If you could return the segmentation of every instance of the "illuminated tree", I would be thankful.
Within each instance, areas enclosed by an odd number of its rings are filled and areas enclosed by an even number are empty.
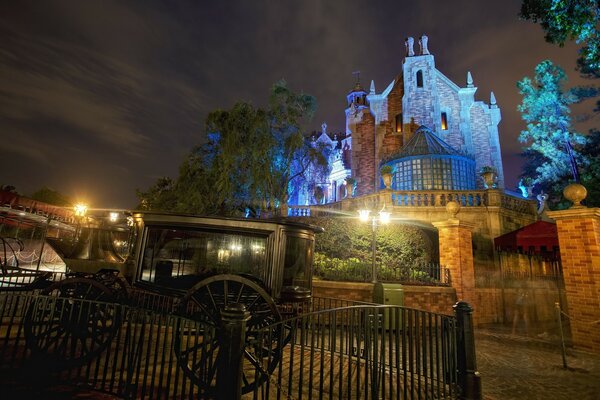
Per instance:
[[[563,85],[566,80],[566,75],[560,67],[547,60],[536,66],[534,80],[526,77],[519,81],[517,85],[523,98],[522,103],[517,107],[527,125],[527,129],[521,132],[519,139],[526,144],[525,153],[529,162],[524,168],[530,172],[535,168],[535,176],[530,176],[535,184],[548,189],[557,183],[567,179],[579,181],[578,162],[583,160],[574,147],[585,143],[585,138],[572,130],[569,106],[579,99],[572,93],[564,91]]]
[[[148,208],[207,214],[231,215],[249,210],[278,210],[281,204],[286,204],[290,187],[310,180],[312,176],[327,170],[328,149],[313,144],[304,133],[305,126],[312,116],[316,107],[316,101],[311,95],[293,93],[283,80],[272,86],[268,109],[256,108],[247,103],[238,103],[229,110],[218,110],[210,113],[206,119],[207,142],[193,150],[180,168],[179,177],[174,181],[160,181],[145,192],[138,191],[138,196],[142,202],[141,206]]]
[[[540,24],[544,30],[546,41],[563,46],[567,40],[573,40],[583,45],[580,51],[581,63],[588,68],[596,71],[600,70],[600,33],[598,28],[600,21],[600,3],[596,0],[523,0],[520,15],[523,18]]]

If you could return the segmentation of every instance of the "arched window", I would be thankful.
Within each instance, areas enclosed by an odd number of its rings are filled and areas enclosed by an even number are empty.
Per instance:
[[[400,113],[396,115],[395,120],[395,130],[397,133],[401,133],[402,132],[403,122],[402,113]]]
[[[423,86],[423,74],[422,70],[418,70],[416,74],[417,86],[417,87],[422,88]]]
[[[447,130],[448,128],[447,118],[447,114],[446,112],[442,112],[441,115],[441,126],[442,130]]]

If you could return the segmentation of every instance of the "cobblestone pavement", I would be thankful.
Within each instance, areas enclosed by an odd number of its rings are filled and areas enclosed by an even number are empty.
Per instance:
[[[559,343],[510,335],[481,329],[476,335],[476,350],[479,370],[482,376],[483,396],[484,400],[533,399],[556,400],[564,399],[575,400],[600,399],[600,355],[567,349],[567,369],[564,370]]]

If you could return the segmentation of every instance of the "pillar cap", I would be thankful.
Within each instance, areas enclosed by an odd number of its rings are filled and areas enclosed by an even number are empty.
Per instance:
[[[547,216],[555,220],[577,219],[592,218],[596,218],[600,219],[600,208],[588,208],[582,206],[578,208],[574,207],[565,210],[549,211],[546,212]]]
[[[464,228],[473,231],[477,224],[470,222],[465,221],[454,218],[449,218],[451,219],[436,222],[432,222],[432,225],[438,229],[447,228]]]
[[[445,207],[447,212],[451,219],[455,219],[457,214],[459,213],[461,207],[459,203],[458,202],[451,200],[453,201],[448,201]]]
[[[587,196],[587,189],[582,185],[578,183],[571,183],[563,189],[563,194],[565,198],[573,203],[572,208],[581,208],[586,207],[580,204]]]

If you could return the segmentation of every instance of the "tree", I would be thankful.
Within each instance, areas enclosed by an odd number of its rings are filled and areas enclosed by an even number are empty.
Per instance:
[[[67,196],[53,189],[44,186],[40,189],[33,193],[30,197],[31,199],[50,204],[63,207],[70,207],[73,205],[73,201]]]
[[[573,40],[584,45],[580,50],[580,58],[581,64],[592,70],[600,71],[600,33],[599,29],[600,17],[600,2],[596,0],[524,0],[521,7],[520,17],[540,24],[544,30],[546,41],[563,46],[567,40]]]
[[[600,130],[596,130],[589,133],[586,144],[581,151],[586,160],[588,161],[583,170],[581,176],[581,183],[588,189],[588,195],[584,203],[589,207],[600,207]]]
[[[585,144],[585,137],[572,130],[569,106],[579,99],[571,92],[565,92],[563,87],[566,80],[566,76],[563,70],[558,66],[553,65],[551,61],[547,60],[536,66],[534,80],[526,77],[517,83],[518,89],[523,98],[522,102],[518,107],[523,119],[527,124],[527,129],[522,131],[519,138],[521,142],[527,143],[525,154],[527,158],[525,169],[535,185],[551,192],[557,192],[556,184],[568,180],[579,181],[578,163],[584,165],[584,160],[575,147]],[[531,174],[534,169],[535,175]]]
[[[142,207],[153,209],[164,209],[202,214],[232,215],[249,210],[276,210],[282,204],[287,204],[288,196],[292,186],[310,181],[311,177],[328,172],[328,149],[312,143],[305,133],[305,126],[312,116],[316,107],[316,100],[310,95],[293,93],[283,80],[273,85],[267,109],[257,108],[247,103],[238,103],[229,110],[218,110],[210,113],[206,121],[207,143],[195,148],[180,167],[179,176],[176,180],[160,180],[146,191],[137,191]]]

